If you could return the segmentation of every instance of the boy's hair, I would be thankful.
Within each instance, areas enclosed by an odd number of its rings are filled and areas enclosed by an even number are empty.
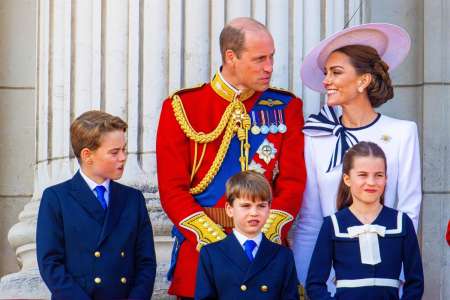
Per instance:
[[[272,192],[271,187],[269,183],[266,178],[262,175],[253,171],[243,171],[234,175],[227,180],[226,185],[226,196],[227,202],[231,205],[233,205],[233,201],[237,198],[244,197],[253,201],[257,200],[271,202],[272,200]]]
[[[100,147],[101,143],[101,139],[105,133],[106,133],[118,130],[126,132],[128,126],[127,123],[120,118],[101,111],[93,110],[82,114],[72,122],[70,129],[70,136],[73,153],[77,158],[79,163],[81,164],[80,154],[82,149],[87,148],[94,151]]]
[[[358,143],[349,149],[344,156],[343,162],[343,166],[342,175],[338,190],[336,204],[337,210],[340,210],[351,205],[353,201],[350,189],[344,182],[343,176],[344,174],[349,175],[352,168],[353,170],[354,161],[356,157],[369,157],[380,158],[384,161],[385,169],[385,174],[387,170],[386,156],[382,149],[376,144],[372,142],[367,142],[363,141]],[[384,205],[384,193],[380,199],[380,203]]]

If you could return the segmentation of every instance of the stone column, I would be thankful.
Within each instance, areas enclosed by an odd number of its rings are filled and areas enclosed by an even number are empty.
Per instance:
[[[166,28],[154,18],[164,20],[168,15],[163,9],[167,7],[167,3],[146,1],[103,1],[99,0],[57,1],[42,0],[38,2],[37,83],[36,116],[36,154],[33,198],[19,215],[19,222],[11,228],[8,238],[22,267],[19,272],[3,277],[0,284],[0,298],[22,298],[37,299],[48,298],[49,294],[38,273],[35,249],[35,230],[38,208],[43,190],[48,186],[70,178],[78,168],[78,164],[70,150],[69,129],[72,120],[85,111],[92,109],[100,109],[121,117],[129,123],[128,140],[129,157],[124,175],[120,181],[143,191],[153,225],[158,262],[158,277],[155,287],[155,295],[164,294],[168,284],[164,279],[172,243],[169,235],[171,224],[162,211],[157,191],[155,159],[155,131],[160,102],[168,93],[164,80],[158,80],[167,76],[165,57],[149,53],[144,58],[142,45],[162,44],[164,56],[167,49],[158,33]],[[150,38],[143,43],[144,16],[156,24],[146,24]],[[148,82],[153,83],[143,87]]]
[[[424,1],[423,6],[424,21],[423,32],[423,64],[424,68],[423,97],[423,188],[424,192],[422,222],[422,256],[424,265],[425,285],[425,293],[423,299],[450,299],[450,249],[445,240],[446,225],[450,218],[450,105],[450,5],[450,0]]]
[[[274,85],[292,90],[305,98],[306,113],[318,111],[320,96],[302,92],[299,75],[302,56],[326,33],[341,29],[345,9],[352,9],[329,1],[249,0],[244,1],[206,0],[77,0],[38,0],[37,5],[37,48],[36,147],[33,197],[20,214],[19,221],[9,231],[9,239],[20,263],[21,271],[2,277],[0,284],[0,298],[47,299],[49,294],[39,275],[36,262],[35,243],[36,219],[42,193],[46,187],[70,178],[79,167],[70,150],[69,129],[72,120],[87,110],[100,109],[119,116],[128,122],[128,162],[121,182],[138,188],[144,193],[154,230],[158,263],[158,270],[154,299],[164,299],[168,283],[165,279],[172,242],[170,235],[171,224],[161,209],[157,187],[155,155],[155,138],[159,115],[163,99],[174,90],[209,80],[221,64],[218,38],[223,25],[236,16],[251,16],[268,25],[274,36],[277,50],[275,57]],[[332,26],[324,21],[333,18]],[[332,7],[319,4],[328,3]]]

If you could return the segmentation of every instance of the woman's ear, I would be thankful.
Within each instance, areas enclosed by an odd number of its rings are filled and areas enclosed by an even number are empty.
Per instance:
[[[359,82],[358,91],[363,91],[367,89],[367,88],[370,84],[372,80],[372,74],[368,73],[366,73],[362,75],[361,74]]]

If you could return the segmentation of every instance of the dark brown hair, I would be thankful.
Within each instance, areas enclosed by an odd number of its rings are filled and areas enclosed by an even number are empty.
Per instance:
[[[356,70],[357,74],[360,75],[368,73],[372,75],[372,79],[371,82],[367,88],[368,97],[372,107],[376,108],[387,102],[388,100],[393,98],[394,94],[390,77],[388,71],[389,67],[380,57],[377,51],[373,48],[369,46],[359,45],[348,45],[335,50],[334,52],[339,52],[348,56],[352,65]]]
[[[337,210],[340,210],[351,205],[353,201],[350,189],[344,182],[343,178],[344,174],[349,175],[350,171],[353,167],[354,161],[356,157],[367,157],[382,158],[384,162],[385,168],[385,174],[387,170],[387,165],[385,153],[383,151],[378,145],[372,142],[359,142],[348,150],[344,156],[343,163],[342,175],[338,190],[337,198],[336,203]],[[384,195],[382,195],[380,199],[381,204],[384,204]]]
[[[244,197],[253,201],[257,200],[271,202],[272,200],[272,192],[271,187],[269,183],[266,178],[262,175],[253,171],[243,171],[234,175],[227,180],[226,185],[226,198],[228,203],[232,206],[235,199],[239,198]]]
[[[120,118],[101,111],[93,110],[82,114],[72,122],[70,129],[70,137],[73,152],[81,165],[80,154],[82,149],[87,148],[93,151],[99,148],[101,144],[101,139],[105,133],[106,133],[118,130],[126,132],[127,128],[127,123]]]

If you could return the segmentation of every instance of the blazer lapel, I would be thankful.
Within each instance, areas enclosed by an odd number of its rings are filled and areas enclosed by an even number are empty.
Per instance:
[[[279,250],[279,247],[275,244],[271,242],[266,238],[263,233],[260,246],[258,250],[254,261],[250,266],[246,275],[244,281],[248,280],[259,273],[263,269],[265,268],[267,264],[271,262]]]
[[[120,218],[122,212],[125,204],[126,199],[126,195],[122,195],[122,190],[118,184],[111,180],[110,182],[109,201],[106,217],[106,219],[104,223],[102,232],[97,246],[99,246],[108,236],[112,231],[114,227]]]
[[[233,233],[230,233],[223,241],[220,245],[220,249],[224,254],[226,256],[237,266],[245,273],[247,272],[250,265],[250,261],[245,254],[243,249],[239,242],[236,238]]]
[[[81,176],[78,171],[74,176],[71,181],[71,188],[70,193],[75,200],[82,206],[87,213],[101,225],[104,223],[105,212],[101,205],[96,198],[94,194],[90,189],[86,182]]]

